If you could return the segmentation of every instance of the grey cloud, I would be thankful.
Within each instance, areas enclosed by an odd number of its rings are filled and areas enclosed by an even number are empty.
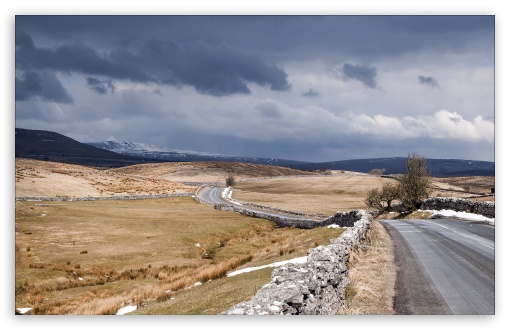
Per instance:
[[[54,49],[46,48],[37,48],[34,44],[33,39],[27,34],[21,31],[16,31],[16,59],[15,64],[17,70],[51,70],[69,73],[74,72],[86,74],[91,74],[102,75],[120,79],[127,79],[138,82],[149,82],[154,80],[150,77],[141,72],[135,66],[129,65],[135,63],[116,63],[105,57],[100,56],[93,48],[80,44],[66,44],[59,46]]]
[[[340,67],[340,71],[342,75],[342,79],[347,80],[356,80],[362,82],[366,87],[373,88],[377,87],[376,79],[377,75],[377,71],[375,67],[366,66],[360,65],[353,65],[346,62],[341,69]]]
[[[329,15],[322,16],[314,15],[232,15],[228,16],[214,15],[191,15],[125,16],[121,15],[109,16],[29,16],[17,15],[16,26],[24,29],[28,32],[57,36],[62,39],[80,39],[93,41],[104,47],[121,42],[116,36],[120,35],[128,44],[142,40],[148,36],[156,38],[168,38],[177,42],[186,42],[204,40],[212,45],[224,43],[278,56],[295,57],[309,56],[318,51],[324,55],[332,53],[337,59],[340,54],[345,55],[349,58],[362,56],[366,59],[372,59],[381,55],[396,55],[412,51],[439,47],[452,50],[462,49],[475,38],[484,43],[489,51],[493,48],[495,17],[491,15]]]
[[[55,75],[55,74],[48,72],[40,72],[28,71],[21,74],[15,78],[15,101],[24,101],[37,98],[47,101],[58,103],[65,103],[69,104],[74,102],[72,98]]]
[[[121,48],[100,54],[90,47],[82,44],[65,44],[52,49],[48,48],[37,48],[29,35],[20,31],[16,33],[16,69],[21,70],[45,69],[71,73],[73,72],[105,76],[111,78],[129,80],[136,82],[172,85],[178,87],[184,85],[192,86],[200,93],[217,96],[221,96],[239,93],[246,94],[251,93],[246,82],[252,82],[262,86],[266,86],[275,91],[285,91],[291,88],[284,70],[271,63],[267,63],[258,56],[248,52],[244,52],[223,46],[212,46],[202,42],[196,42],[179,45],[171,41],[152,40],[134,49]]]
[[[87,85],[93,90],[100,94],[106,94],[109,92],[113,94],[114,93],[116,88],[112,80],[101,80],[95,77],[87,77]]]
[[[421,74],[418,78],[419,83],[423,85],[427,85],[433,88],[440,88],[438,81],[434,78],[433,77],[429,77],[421,76]]]
[[[316,97],[320,96],[319,92],[317,92],[317,91],[313,89],[309,89],[308,91],[302,93],[301,95],[304,97]]]
[[[277,104],[270,102],[264,102],[256,106],[256,109],[259,110],[262,115],[267,118],[279,119],[282,118],[282,114]]]

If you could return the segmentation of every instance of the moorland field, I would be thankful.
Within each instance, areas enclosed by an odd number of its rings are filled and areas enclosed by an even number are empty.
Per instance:
[[[330,239],[340,236],[344,229],[332,228],[318,228],[311,230],[292,228],[276,228],[272,222],[225,211],[220,211],[198,202],[191,197],[169,197],[156,199],[76,201],[16,201],[15,218],[15,303],[17,308],[30,307],[28,314],[115,314],[122,306],[135,305],[139,308],[131,314],[217,314],[237,303],[249,299],[263,285],[270,281],[271,269],[267,268],[230,277],[226,276],[229,272],[246,267],[259,266],[306,255],[308,249],[328,243]],[[89,197],[159,194],[194,193],[198,183],[224,184],[227,175],[236,177],[233,199],[308,213],[331,215],[335,212],[367,208],[364,202],[366,192],[394,179],[344,171],[331,171],[330,176],[287,168],[255,164],[206,162],[142,164],[113,169],[98,168],[53,162],[16,158],[16,197],[47,196]],[[472,197],[490,192],[495,177],[434,178],[434,196]],[[378,255],[378,262],[392,262]],[[358,309],[352,309],[354,313],[363,313]],[[495,197],[483,197],[484,201]]]

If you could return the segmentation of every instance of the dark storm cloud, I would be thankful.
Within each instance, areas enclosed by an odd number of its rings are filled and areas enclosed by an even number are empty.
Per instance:
[[[37,48],[29,35],[17,30],[15,39],[16,45],[16,69],[23,70],[51,70],[68,73],[75,72],[90,74],[104,75],[120,79],[129,79],[133,81],[143,82],[147,82],[152,79],[127,63],[117,63],[113,62],[107,58],[102,57],[92,48],[82,44],[68,44],[62,45],[53,49],[47,48]]]
[[[494,16],[486,15],[341,15],[322,16],[310,15],[264,15],[220,15],[188,16],[184,15],[152,16],[60,16],[16,16],[16,26],[36,35],[54,36],[62,40],[70,40],[78,38],[94,41],[101,45],[128,43],[147,38],[168,38],[176,42],[192,42],[198,40],[203,40],[211,44],[225,43],[265,54],[275,54],[288,58],[306,57],[319,52],[324,56],[331,54],[338,58],[338,54],[345,54],[349,56],[362,56],[367,59],[385,55],[394,55],[429,48],[459,49],[477,35],[489,46],[494,43],[494,38],[486,38],[490,35],[494,36]]]
[[[317,91],[313,89],[309,89],[309,90],[301,94],[304,97],[308,97],[312,98],[313,97],[318,97],[320,95]]]
[[[439,85],[438,81],[434,78],[432,77],[427,77],[419,75],[418,80],[420,84],[429,86],[433,88],[440,88]]]
[[[339,69],[339,72],[342,79],[346,81],[349,80],[356,80],[362,82],[366,87],[373,88],[377,87],[376,79],[377,75],[377,71],[375,67],[366,66],[360,65],[354,65],[347,63],[345,63],[342,68]]]
[[[95,77],[87,77],[87,85],[93,90],[100,94],[106,94],[109,92],[113,94],[114,93],[116,88],[115,87],[114,83],[110,80],[101,80]]]
[[[15,78],[15,101],[24,101],[34,99],[40,99],[46,101],[58,103],[66,103],[68,104],[73,103],[73,100],[61,83],[53,73],[47,72],[37,72],[29,71],[21,74]]]
[[[246,94],[251,93],[246,82],[252,82],[262,86],[266,86],[275,91],[285,91],[291,89],[285,71],[274,64],[267,63],[258,56],[251,53],[237,50],[223,46],[214,46],[201,42],[190,43],[179,45],[171,41],[157,40],[151,40],[134,49],[119,48],[109,52],[99,53],[89,46],[81,44],[64,44],[54,48],[40,48],[36,47],[31,37],[24,32],[16,31],[16,69],[21,70],[29,70],[44,69],[70,73],[78,73],[99,75],[115,79],[121,79],[144,83],[152,83],[179,86],[186,85],[194,87],[200,93],[217,96],[221,96],[239,93]]]

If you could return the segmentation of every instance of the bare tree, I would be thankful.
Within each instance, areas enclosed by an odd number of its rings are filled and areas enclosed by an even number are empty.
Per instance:
[[[382,169],[372,169],[369,173],[369,174],[378,176],[382,176],[386,170],[385,168],[380,168]]]
[[[383,214],[384,208],[383,202],[381,198],[381,194],[379,189],[375,188],[372,189],[367,192],[367,196],[365,200],[365,204],[369,207],[375,208],[378,212],[379,214]]]
[[[365,200],[365,204],[370,207],[377,209],[378,213],[381,214],[385,211],[390,211],[392,202],[400,197],[400,186],[395,184],[388,183],[384,183],[381,189],[374,188],[369,191]]]
[[[229,175],[225,180],[226,186],[229,187],[234,187],[236,183],[235,177],[233,175]]]
[[[400,199],[405,207],[410,210],[415,210],[419,208],[423,200],[429,197],[431,188],[431,180],[429,174],[427,173],[426,160],[422,157],[414,153],[409,155],[406,161],[406,168],[403,174],[398,178],[400,190]]]
[[[394,184],[393,184],[386,182],[381,189],[381,200],[387,203],[386,204],[385,210],[390,211],[391,209],[391,205],[394,200],[400,199],[401,195],[401,189],[400,185]]]
[[[383,174],[382,173],[381,169],[373,169],[367,174],[379,176]]]

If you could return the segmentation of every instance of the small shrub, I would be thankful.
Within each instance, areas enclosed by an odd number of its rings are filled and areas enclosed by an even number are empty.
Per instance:
[[[86,254],[89,252],[87,250],[84,250],[80,251],[80,254]]]
[[[225,180],[227,188],[228,187],[234,187],[236,183],[236,180],[234,176],[233,175],[229,175]]]

